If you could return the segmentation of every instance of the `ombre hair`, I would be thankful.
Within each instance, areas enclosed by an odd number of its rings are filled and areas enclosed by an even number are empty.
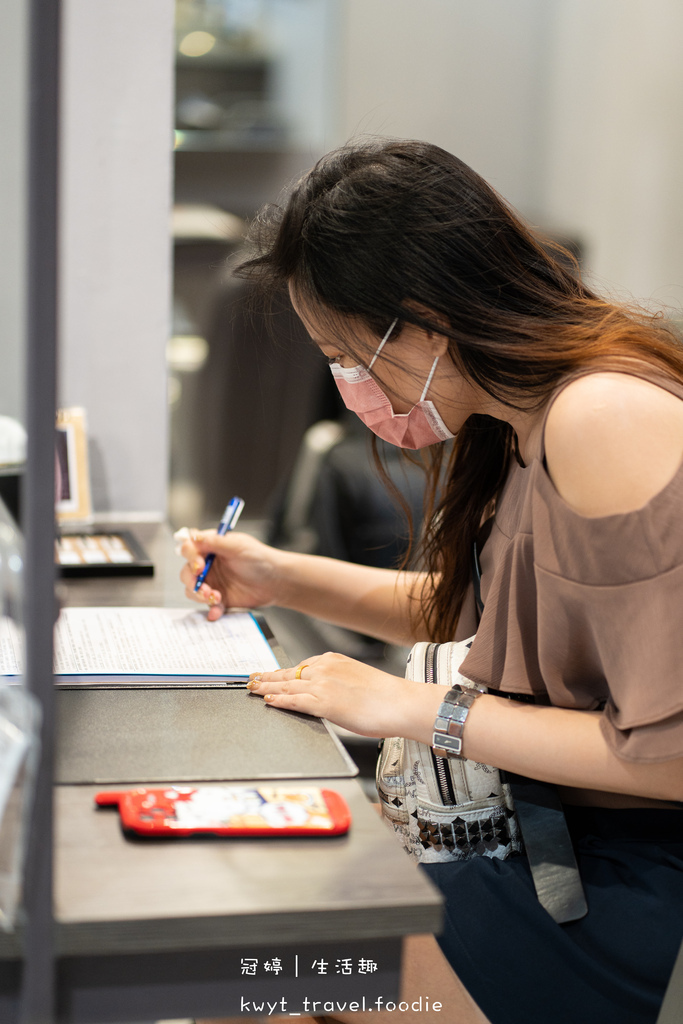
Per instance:
[[[531,229],[481,177],[456,157],[435,146],[417,141],[374,139],[344,146],[322,158],[291,190],[282,205],[266,207],[251,231],[252,252],[235,271],[271,289],[290,284],[302,308],[312,312],[340,343],[341,350],[356,355],[349,325],[362,324],[380,338],[395,318],[399,320],[393,339],[407,323],[448,337],[448,355],[459,372],[493,398],[514,409],[540,410],[563,378],[586,367],[643,361],[683,382],[683,349],[674,328],[658,314],[609,302],[593,293],[582,281],[575,257]],[[426,455],[425,529],[420,544],[420,562],[431,573],[432,585],[421,592],[418,611],[432,640],[452,640],[470,577],[470,551],[486,512],[493,507],[517,448],[512,426],[486,415],[471,415],[452,442],[431,446]]]

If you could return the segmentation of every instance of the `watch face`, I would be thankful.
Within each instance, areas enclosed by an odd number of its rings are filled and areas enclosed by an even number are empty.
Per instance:
[[[461,756],[462,744],[462,740],[460,737],[446,736],[440,736],[434,735],[434,748],[435,752],[441,756]]]

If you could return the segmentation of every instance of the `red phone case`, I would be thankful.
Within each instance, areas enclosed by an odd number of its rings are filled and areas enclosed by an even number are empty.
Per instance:
[[[170,786],[156,789],[144,787],[126,791],[104,791],[95,795],[95,802],[98,807],[118,806],[123,828],[140,835],[161,837],[203,835],[226,836],[326,836],[339,835],[348,831],[351,820],[350,811],[343,797],[335,791],[318,787],[275,784],[254,786],[202,786],[196,787]]]

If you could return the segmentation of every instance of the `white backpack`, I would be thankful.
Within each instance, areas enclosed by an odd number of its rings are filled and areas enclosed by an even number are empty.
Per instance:
[[[502,781],[499,769],[478,762],[437,756],[429,745],[399,737],[383,739],[377,766],[376,781],[383,815],[388,819],[410,856],[424,862],[463,860],[476,856],[504,859],[522,849],[521,836],[508,784]],[[464,641],[438,644],[421,642],[412,647],[406,666],[406,679],[447,687],[473,685],[458,671],[474,638]]]

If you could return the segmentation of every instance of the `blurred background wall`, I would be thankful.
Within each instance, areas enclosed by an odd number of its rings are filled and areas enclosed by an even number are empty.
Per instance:
[[[680,44],[683,37],[683,6],[675,0],[653,0],[644,5],[636,0],[554,0],[554,53],[547,85],[546,168],[543,183],[543,206],[548,215],[585,239],[587,265],[598,286],[680,309],[683,302],[683,191],[680,184],[683,165],[683,63]]]
[[[418,11],[412,0],[350,0],[344,3],[346,34],[343,56],[340,138],[362,131],[426,138],[463,157],[530,220],[582,240],[587,269],[603,287],[624,289],[636,296],[680,305],[683,294],[683,199],[680,184],[683,161],[683,62],[679,46],[683,35],[683,6],[676,0],[479,0],[422,0]]]
[[[553,0],[487,0],[475,4],[454,0],[426,0],[417,7],[408,0],[351,0],[345,6],[345,27],[341,75],[339,140],[364,132],[430,140],[463,158],[520,209],[538,211],[543,170],[541,156],[545,144],[546,94],[552,32]]]
[[[171,161],[173,73],[172,64],[174,11],[171,0],[69,0],[64,6],[61,96],[59,330],[60,406],[84,406],[88,416],[94,508],[100,513],[112,510],[159,516],[166,504],[168,451],[165,352],[169,329]]]
[[[676,0],[413,0],[177,0],[97,0],[68,0],[65,28],[64,165],[63,402],[87,406],[99,470],[95,507],[104,512],[167,512],[166,430],[170,430],[170,515],[175,522],[210,523],[231,494],[244,488],[254,518],[268,518],[287,488],[302,434],[310,422],[340,414],[328,381],[287,310],[275,322],[274,340],[246,313],[247,295],[225,268],[225,258],[239,248],[244,222],[325,151],[358,133],[427,138],[461,155],[532,222],[581,246],[585,271],[600,289],[680,307],[683,276],[681,161],[683,157],[683,68],[678,45],[683,35],[683,6]],[[172,116],[175,121],[173,238],[166,227],[170,192]],[[169,365],[168,414],[164,358]]]
[[[24,349],[25,315],[24,262],[26,258],[26,227],[21,213],[25,208],[26,184],[26,145],[27,83],[25,79],[25,54],[28,33],[27,14],[22,0],[5,0],[2,11],[4,31],[0,34],[0,148],[0,234],[2,238],[0,255],[0,414],[24,422]]]

